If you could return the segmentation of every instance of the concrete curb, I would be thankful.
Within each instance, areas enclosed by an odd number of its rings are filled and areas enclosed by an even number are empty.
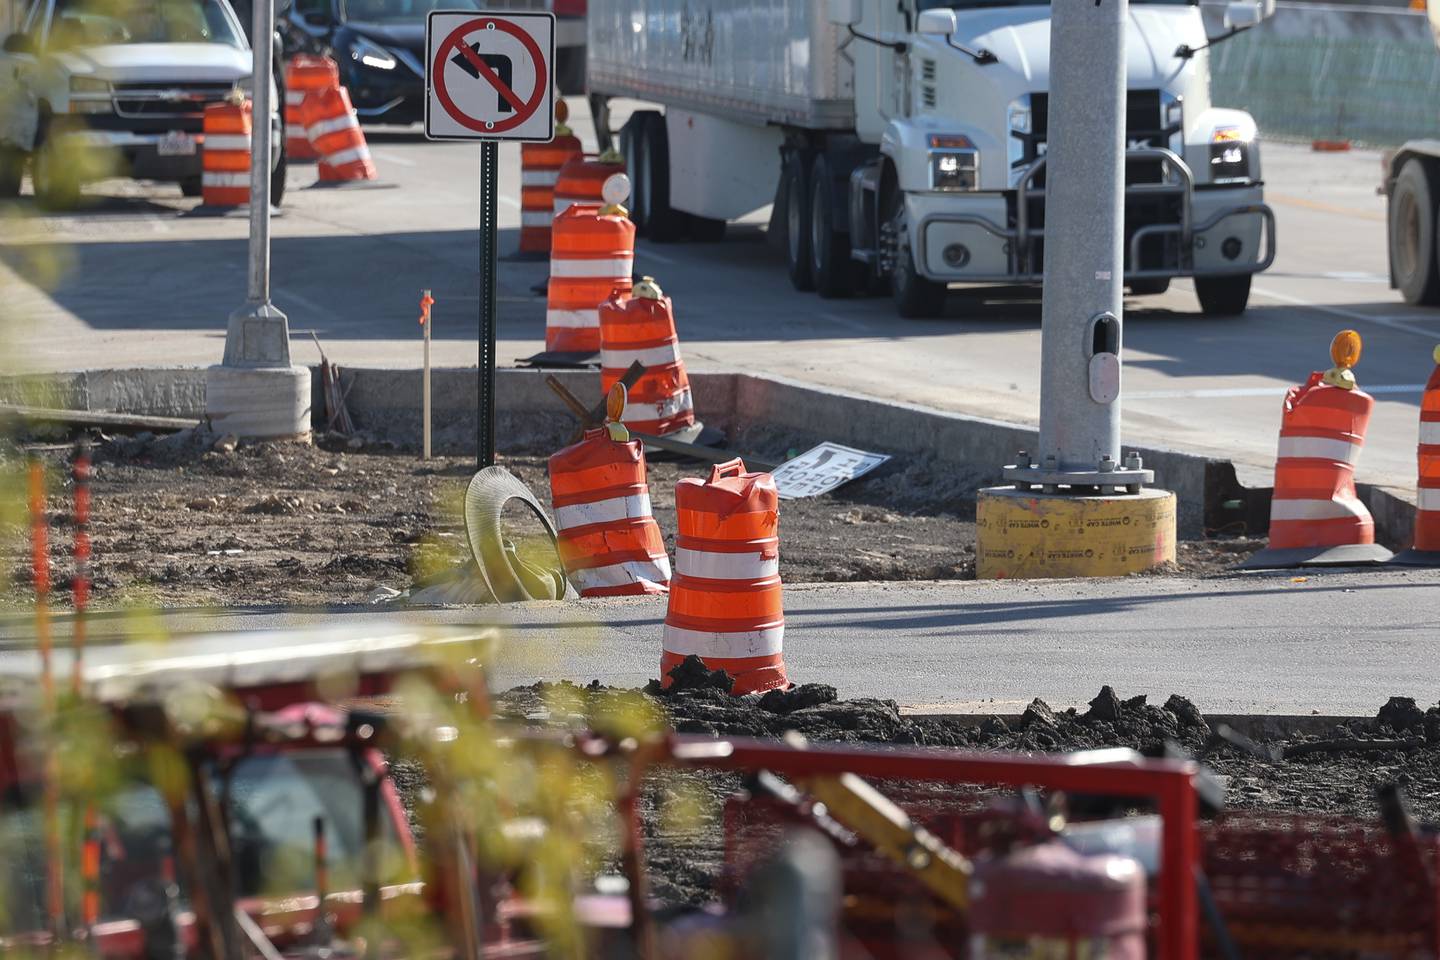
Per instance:
[[[691,372],[697,415],[725,432],[743,450],[745,439],[786,434],[799,440],[824,439],[907,458],[923,458],[955,473],[957,485],[996,484],[1002,467],[1022,449],[1034,450],[1038,433],[1033,427],[864,396],[783,378],[724,371]],[[86,371],[0,379],[0,400],[82,409],[199,418],[206,408],[204,368],[142,368]],[[1236,516],[1252,518],[1251,530],[1268,515],[1269,490],[1239,487],[1229,461],[1153,447],[1126,447],[1137,451],[1156,472],[1158,485],[1178,494],[1180,536],[1192,538],[1236,522]],[[497,371],[497,422],[502,451],[553,451],[570,436],[575,422],[544,382],[551,373],[581,399],[600,397],[600,378],[595,371],[504,368]],[[342,368],[342,382],[348,390],[347,406],[358,428],[379,439],[418,447],[420,432],[420,370],[411,369]],[[466,452],[475,450],[476,369],[444,368],[431,371],[435,449]],[[1377,539],[1396,550],[1409,543],[1416,509],[1404,491],[1362,484],[1359,491],[1376,519]],[[312,370],[314,423],[324,429],[324,404],[318,367]],[[1225,501],[1242,500],[1238,514],[1221,506]]]

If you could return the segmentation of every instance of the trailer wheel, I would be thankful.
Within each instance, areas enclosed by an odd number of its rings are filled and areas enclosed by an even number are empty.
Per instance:
[[[796,290],[805,291],[813,290],[815,286],[811,254],[811,195],[805,153],[793,150],[786,157],[782,174],[785,202],[785,246],[788,271],[791,282]]]
[[[815,288],[822,298],[837,298],[849,296],[854,292],[855,280],[851,267],[849,235],[836,229],[836,216],[831,165],[822,152],[816,156],[811,170],[810,235],[810,265]]]
[[[632,194],[628,204],[630,220],[636,225],[637,235],[648,236],[647,208],[644,203],[645,191],[641,189],[644,172],[643,130],[645,122],[645,112],[631,115],[619,132],[620,148],[625,163],[625,167],[633,185]]]
[[[668,135],[664,117],[656,111],[645,111],[642,142],[640,195],[646,212],[647,234],[650,239],[659,242],[672,242],[683,238],[685,234],[687,215],[670,207]]]
[[[1252,278],[1250,274],[1212,277],[1195,277],[1194,284],[1203,314],[1207,316],[1237,316],[1244,313],[1248,304]]]
[[[1390,256],[1396,284],[1407,302],[1416,305],[1440,305],[1440,264],[1437,260],[1437,186],[1435,171],[1431,164],[1420,158],[1410,158],[1402,167],[1391,193],[1388,220]]]

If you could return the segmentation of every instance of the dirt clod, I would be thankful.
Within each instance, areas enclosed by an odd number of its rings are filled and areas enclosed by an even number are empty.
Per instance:
[[[1034,725],[1038,725],[1050,728],[1054,728],[1057,724],[1054,712],[1041,698],[1035,698],[1026,708],[1021,717],[1021,726],[1027,729]]]
[[[1104,685],[1096,697],[1089,702],[1089,709],[1085,715],[1085,719],[1094,721],[1111,722],[1120,720],[1123,707],[1121,702],[1110,685]]]
[[[1414,729],[1424,729],[1426,714],[1418,707],[1415,699],[1410,697],[1393,696],[1379,710],[1376,718],[1379,723],[1398,733]]]

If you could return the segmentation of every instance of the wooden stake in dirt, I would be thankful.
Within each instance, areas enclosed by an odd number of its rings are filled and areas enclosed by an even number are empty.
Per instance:
[[[89,532],[91,492],[90,488],[91,468],[91,456],[88,435],[82,435],[76,446],[72,467],[74,538],[73,544],[74,570],[72,589],[75,617],[72,644],[72,692],[77,696],[81,693],[83,660],[86,641],[88,601],[91,583],[91,544]]]
[[[41,691],[45,738],[55,737],[56,709],[48,602],[50,586],[44,471],[40,461],[32,456],[28,465],[28,502],[31,524],[32,570],[35,593],[35,623],[37,643],[41,660]],[[62,851],[59,818],[57,751],[53,742],[44,752],[43,801],[43,824],[46,861],[45,907],[51,934],[59,942],[66,935]]]
[[[420,303],[421,313],[419,321],[423,331],[422,415],[422,436],[423,460],[430,461],[432,452],[431,437],[431,337],[432,318],[431,309],[434,302],[430,289],[424,289]]]

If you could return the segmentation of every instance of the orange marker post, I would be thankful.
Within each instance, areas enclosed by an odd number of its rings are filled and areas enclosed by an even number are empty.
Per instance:
[[[432,453],[431,432],[431,334],[432,319],[431,308],[435,302],[429,289],[424,289],[420,303],[421,311],[419,321],[423,331],[422,416],[422,436],[423,460],[430,461]]]

